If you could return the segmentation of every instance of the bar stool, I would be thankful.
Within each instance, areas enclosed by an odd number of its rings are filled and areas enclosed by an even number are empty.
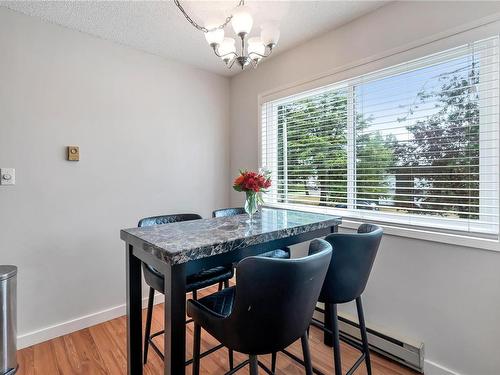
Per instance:
[[[258,360],[258,355],[275,353],[285,348],[300,338],[302,344],[306,373],[312,375],[312,366],[308,344],[307,331],[330,261],[332,250],[330,244],[323,240],[315,240],[311,242],[314,254],[298,259],[280,259],[261,257],[249,257],[241,261],[237,267],[237,285],[198,300],[189,300],[187,306],[187,314],[194,319],[193,375],[199,375],[200,367],[200,353],[201,327],[225,346],[233,350],[249,355],[249,359],[230,370],[226,375],[230,375],[250,363],[250,375],[257,375],[259,366],[269,374],[274,373]]]
[[[151,339],[165,333],[164,330],[151,334],[151,325],[155,290],[164,294],[164,278],[161,273],[149,265],[142,263],[144,277],[146,282],[150,286],[145,330],[144,345],[144,365],[147,361],[149,344],[159,356],[164,360],[164,355]],[[188,276],[186,280],[186,292],[192,292],[193,299],[197,300],[197,290],[219,283],[219,291],[224,285],[227,289],[229,285],[229,281],[234,275],[234,271],[232,265],[212,268],[191,276]],[[199,215],[195,214],[175,214],[171,215],[166,215],[144,218],[139,221],[138,226],[142,227],[165,224],[184,221],[197,220],[203,218]],[[221,348],[222,344],[203,353],[203,357]],[[230,365],[232,368],[232,356],[230,356]],[[187,364],[193,362],[190,359]],[[186,323],[192,322],[188,320]]]
[[[333,335],[333,344],[335,375],[342,375],[340,348],[340,342],[337,309],[337,304],[355,301],[357,309],[362,344],[360,345],[356,342],[344,337],[343,341],[361,351],[361,355],[346,374],[351,374],[365,361],[368,375],[372,373],[367,335],[361,296],[366,286],[379,246],[383,233],[382,229],[376,225],[370,224],[362,224],[358,229],[357,233],[353,234],[334,233],[324,238],[332,245],[333,251],[327,275],[319,297],[319,302],[323,302],[331,318],[331,325],[327,327],[323,322],[313,319],[312,324],[326,332]]]
[[[212,211],[212,217],[226,217],[240,215],[246,213],[244,207],[236,207],[232,208],[225,208]],[[291,257],[290,248],[286,247],[280,249],[272,250],[259,255],[265,257],[273,258],[288,259]]]

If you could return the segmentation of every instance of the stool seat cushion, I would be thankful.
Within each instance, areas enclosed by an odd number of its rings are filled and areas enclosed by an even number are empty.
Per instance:
[[[207,296],[199,300],[198,299],[199,303],[212,312],[220,316],[225,317],[229,316],[231,313],[233,308],[235,293],[235,287],[230,287],[222,290],[213,294]]]
[[[194,275],[188,276],[186,280],[186,292],[190,292],[196,290],[207,287],[232,278],[234,274],[233,268],[230,266],[219,266],[206,270]],[[146,283],[151,287],[160,293],[164,293],[164,277],[159,271],[148,265],[143,263],[143,270]]]
[[[290,259],[290,250],[287,248],[283,249],[278,249],[267,252],[259,255],[259,256],[264,257],[271,258],[286,259]]]
[[[199,300],[188,300],[187,305],[187,313],[195,322],[201,326],[221,343],[225,343],[224,336],[238,336],[238,332],[228,332],[225,326],[225,319],[228,319],[232,311],[234,303],[236,287],[233,286],[222,290]]]
[[[234,274],[234,270],[232,266],[218,266],[187,277],[187,283],[186,288],[187,292],[204,288],[232,278]]]

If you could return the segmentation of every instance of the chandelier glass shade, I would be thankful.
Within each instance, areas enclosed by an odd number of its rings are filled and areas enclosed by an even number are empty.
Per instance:
[[[204,33],[207,42],[213,50],[216,56],[222,59],[228,68],[231,69],[235,62],[242,69],[251,66],[256,67],[261,60],[269,56],[278,42],[280,35],[279,27],[278,23],[267,23],[260,26],[260,36],[255,36],[249,37],[253,27],[254,21],[250,8],[241,0],[230,16],[226,18],[224,23],[216,26],[212,25],[201,26],[191,19],[178,0],[173,1],[185,17],[193,26]],[[235,38],[225,37],[225,27],[230,23],[239,41],[239,54],[237,51],[236,42]]]

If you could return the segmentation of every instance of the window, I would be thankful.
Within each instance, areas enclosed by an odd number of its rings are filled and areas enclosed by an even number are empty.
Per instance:
[[[261,166],[271,169],[274,184],[266,199],[266,204],[336,213],[347,217],[431,228],[435,230],[448,230],[475,236],[497,238],[499,230],[499,70],[498,37],[494,37],[366,75],[276,100],[263,101],[261,112]]]

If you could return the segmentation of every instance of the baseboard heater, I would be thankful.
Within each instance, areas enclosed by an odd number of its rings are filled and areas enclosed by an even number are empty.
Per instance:
[[[382,356],[399,363],[421,373],[424,373],[424,344],[420,342],[414,342],[408,339],[395,338],[394,336],[383,332],[379,329],[375,329],[367,324],[367,334],[370,350],[375,352]],[[360,333],[357,319],[347,314],[338,313],[340,337],[350,339],[356,342],[361,343]],[[315,317],[324,322],[323,313],[316,312]]]

